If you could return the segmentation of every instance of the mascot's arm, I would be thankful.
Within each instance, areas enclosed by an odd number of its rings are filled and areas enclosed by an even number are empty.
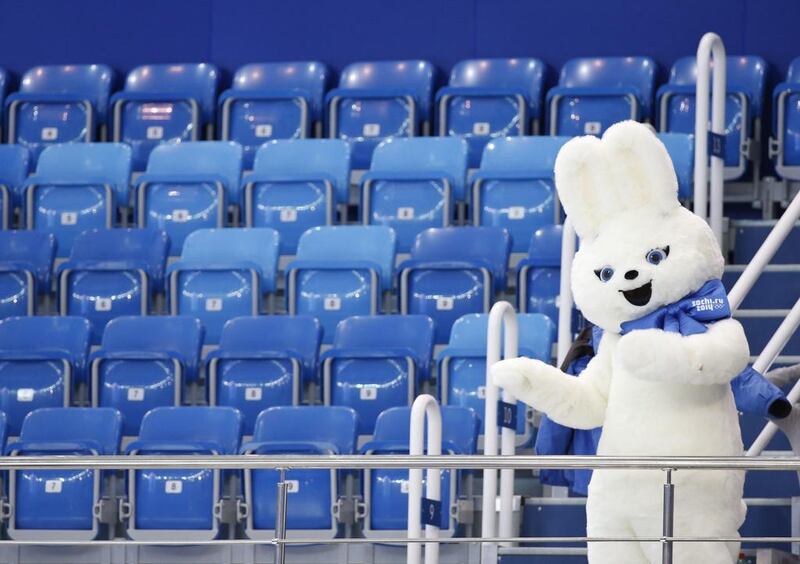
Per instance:
[[[579,377],[570,376],[550,365],[540,361],[527,358],[519,358],[502,361],[492,366],[491,372],[495,384],[511,393],[518,399],[544,413],[552,420],[562,425],[579,429],[590,429],[602,426],[605,414],[610,378],[610,366],[608,354],[602,350],[592,359]]]
[[[749,359],[749,347],[741,324],[733,319],[726,319],[710,325],[705,333],[685,336],[656,329],[634,331],[622,337],[617,346],[614,360],[635,377],[646,380],[665,382],[676,382],[700,385],[708,385],[728,383],[746,367]]]

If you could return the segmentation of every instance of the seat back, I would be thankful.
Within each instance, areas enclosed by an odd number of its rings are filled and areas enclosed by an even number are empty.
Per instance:
[[[5,100],[5,96],[7,91],[8,81],[8,74],[6,70],[0,67],[0,107],[4,108]]]
[[[479,169],[483,172],[512,172],[544,174],[548,177],[552,177],[556,157],[560,149],[570,138],[558,136],[530,136],[526,137],[505,137],[493,140],[484,149]]]
[[[796,57],[798,58],[793,59],[789,66],[787,70],[786,79],[786,83],[795,83],[800,82],[800,57]]]
[[[100,123],[104,123],[106,119],[108,104],[113,78],[113,70],[107,65],[90,64],[92,65],[50,65],[34,67],[25,72],[20,83],[19,91],[25,93],[54,94],[68,94],[76,96],[91,102],[96,112]]]
[[[434,335],[433,319],[423,315],[388,315],[386,316],[357,316],[348,318],[338,323],[333,344],[334,349],[361,349],[377,351],[384,349],[408,349],[413,352],[414,359],[419,369],[426,372],[431,360]]]
[[[55,252],[56,243],[53,234],[34,231],[20,230],[22,231],[0,231],[0,263],[27,263],[33,268],[40,292],[49,292],[50,286],[50,280]]]
[[[383,226],[324,226],[310,229],[303,234],[298,242],[297,260],[318,261],[339,261],[343,262],[364,261],[372,262],[380,268],[381,284],[384,289],[390,289],[392,285],[395,249],[395,234],[391,228]]]
[[[19,145],[0,145],[0,184],[6,187],[9,191],[9,206],[18,205],[18,194],[30,171],[31,160],[29,151],[26,147]],[[3,210],[3,213],[10,214],[10,210]]]
[[[233,318],[225,324],[220,339],[220,349],[227,352],[275,351],[286,351],[295,353],[301,357],[304,369],[310,377],[316,369],[321,331],[319,322],[315,318],[308,316],[256,316]]]
[[[8,435],[7,418],[5,412],[0,412],[0,448],[2,448],[4,453],[5,451]]]
[[[321,117],[324,96],[329,79],[329,70],[325,64],[317,61],[301,61],[297,62],[278,62],[249,64],[239,68],[233,76],[232,87],[237,90],[267,92],[271,90],[291,91],[296,90],[301,92],[307,96],[310,103],[309,109],[312,121],[318,121]]]
[[[42,351],[57,351],[65,354],[71,364],[80,373],[85,365],[89,349],[90,324],[85,318],[66,316],[43,316],[41,317],[13,317],[0,321],[0,350],[20,353]]]
[[[209,175],[223,177],[226,191],[232,202],[238,202],[238,192],[242,171],[242,147],[238,143],[230,141],[190,141],[175,143],[162,143],[155,147],[150,154],[147,164],[147,174],[172,174]]]
[[[252,172],[257,175],[279,175],[283,176],[300,175],[306,178],[320,172],[334,179],[334,195],[340,204],[348,202],[350,169],[350,147],[345,141],[338,139],[293,139],[291,140],[276,140],[262,145],[256,153]]]
[[[98,446],[100,455],[113,455],[118,454],[121,439],[122,415],[114,408],[92,408],[70,407],[68,408],[44,408],[33,411],[24,419],[20,434],[20,441],[33,443],[88,442]]]
[[[64,143],[47,146],[39,157],[36,169],[36,175],[45,181],[49,179],[62,181],[111,184],[121,205],[127,205],[131,170],[131,147],[122,143]]]
[[[452,68],[449,79],[449,86],[455,87],[515,89],[523,93],[534,117],[538,116],[542,93],[545,65],[541,60],[534,58],[490,58],[488,59],[472,59],[460,61]]]
[[[546,362],[550,361],[552,344],[555,336],[555,326],[546,316],[536,313],[530,314],[518,314],[517,318],[519,330],[519,348],[524,349],[525,354]],[[488,314],[468,314],[460,318],[454,323],[451,333],[449,347],[455,349],[485,350],[488,328]]]
[[[537,266],[546,267],[560,267],[561,261],[561,245],[563,233],[563,225],[553,225],[545,228],[541,228],[534,232],[531,239],[527,257],[531,262]]]
[[[458,448],[458,454],[475,454],[477,449],[478,429],[478,417],[472,408],[453,406],[440,406],[442,421],[442,440],[449,443]],[[380,441],[408,443],[410,439],[410,425],[411,407],[394,407],[384,411],[377,417],[373,441]]]
[[[690,199],[693,195],[694,151],[694,136],[680,133],[660,133],[656,136],[663,143],[667,150],[672,161],[677,176],[680,199]]]
[[[404,90],[409,91],[415,98],[420,119],[425,120],[430,116],[435,70],[430,62],[422,60],[399,60],[395,61],[355,62],[347,66],[342,70],[339,83],[340,88],[355,89],[381,89]]]
[[[125,90],[130,92],[168,94],[173,93],[190,97],[196,100],[200,106],[201,118],[206,123],[212,122],[214,113],[219,76],[219,72],[216,66],[208,63],[189,63],[187,64],[163,64],[145,65],[134,68],[127,76],[125,83]]]
[[[107,324],[102,338],[101,349],[105,352],[167,352],[177,355],[188,371],[196,371],[203,342],[203,327],[199,320],[188,316],[123,316],[112,320]]]
[[[337,454],[354,454],[356,447],[357,414],[352,408],[341,406],[280,406],[266,409],[259,414],[254,428],[253,441],[259,442],[274,441],[307,442],[325,443],[335,446]]]
[[[151,279],[158,282],[162,279],[167,257],[168,241],[166,233],[160,230],[148,229],[119,228],[115,229],[95,229],[84,231],[75,238],[69,260],[79,268],[81,263],[87,264],[97,262],[115,262],[119,263],[130,262],[133,268],[143,268]]]
[[[237,454],[241,439],[242,427],[242,417],[236,409],[225,407],[192,406],[194,407],[159,407],[151,410],[143,418],[139,435],[139,442],[146,445],[148,441],[159,443],[174,443],[178,444],[195,442],[213,444],[218,454],[227,455]]]

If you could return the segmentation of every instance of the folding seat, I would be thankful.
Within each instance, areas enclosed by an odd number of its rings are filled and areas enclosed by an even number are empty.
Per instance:
[[[244,148],[245,168],[251,169],[257,149],[265,142],[276,139],[295,139],[321,135],[322,116],[324,97],[329,78],[329,69],[322,63],[315,61],[283,62],[249,64],[239,68],[234,75],[232,87],[221,94],[219,100],[219,117],[221,124],[220,139],[238,141]]]
[[[0,321],[0,410],[7,414],[9,435],[18,436],[23,420],[29,412],[42,407],[69,406],[77,385],[86,383],[85,367],[89,352],[90,326],[87,320],[77,317],[13,317]]]
[[[277,230],[281,237],[281,255],[295,255],[300,235],[311,227],[335,224],[337,207],[349,203],[350,149],[345,141],[329,139],[297,139],[270,142],[263,145],[257,151],[252,174],[246,176],[242,182],[243,224],[249,227],[270,227]]]
[[[75,541],[114,536],[103,516],[109,514],[114,494],[111,485],[111,472],[85,469],[59,470],[26,469],[9,472],[8,505],[4,508],[7,520],[6,531],[10,538],[18,540],[52,541],[56,540]],[[102,456],[118,454],[121,438],[122,418],[119,412],[111,408],[60,408],[37,409],[29,414],[23,422],[18,442],[9,444],[6,451],[9,456],[47,456],[62,455]]]
[[[313,317],[268,316],[264,317],[241,317],[229,320],[223,328],[218,349],[211,351],[207,357],[207,373],[209,404],[228,406],[238,409],[243,414],[245,435],[252,435],[256,419],[261,411],[268,407],[298,405],[302,400],[303,384],[317,382],[317,364],[321,333],[319,322]]]
[[[242,445],[241,454],[262,454],[347,455],[355,453],[358,415],[351,408],[340,406],[291,406],[267,408],[259,414],[251,441]],[[286,517],[287,537],[330,538],[336,536],[340,499],[346,494],[343,484],[347,473],[331,470],[297,469],[288,471],[285,477],[289,485]],[[244,472],[244,502],[240,507],[240,514],[245,523],[245,531],[248,538],[269,540],[275,537],[276,485],[279,473],[274,470],[246,470]]]
[[[213,469],[144,469],[128,471],[125,498],[120,505],[120,516],[127,534],[131,539],[148,541],[169,540],[210,540],[218,537],[225,524],[225,515],[232,513],[233,500],[224,497],[233,474]],[[239,451],[242,432],[242,418],[237,410],[227,407],[157,407],[146,414],[142,420],[138,441],[131,442],[126,449],[127,455],[233,455]]]
[[[463,136],[469,144],[469,165],[473,168],[479,165],[484,147],[488,142],[505,137],[538,134],[542,115],[541,107],[545,70],[545,65],[541,60],[533,58],[503,58],[499,59],[473,59],[461,61],[454,66],[450,74],[448,86],[439,89],[436,98],[438,126],[438,135],[443,136]]]
[[[68,260],[60,265],[57,272],[59,291],[59,314],[64,315],[77,315],[87,318],[92,324],[92,344],[99,343],[106,323],[117,317],[127,315],[147,315],[153,311],[155,298],[164,292],[164,272],[167,256],[168,239],[163,231],[144,229],[94,229],[83,232],[76,237]]]
[[[56,243],[52,234],[27,231],[0,231],[0,319],[15,316],[33,315],[38,311],[37,303],[41,297],[45,297],[49,294]]]
[[[800,180],[800,112],[798,108],[800,100],[800,56],[792,61],[787,71],[785,81],[777,85],[773,91],[772,132],[769,147],[769,156],[774,159],[775,169],[780,177],[790,180]]]
[[[549,113],[549,130],[551,135],[573,136],[580,135],[601,135],[610,126],[617,122],[630,119],[641,121],[651,121],[656,69],[656,63],[650,57],[599,57],[570,59],[562,68],[558,85],[547,93],[547,105]]]
[[[437,362],[439,394],[442,405],[454,405],[473,408],[481,421],[481,434],[483,434],[483,416],[485,409],[486,356],[488,321],[488,314],[468,314],[458,319],[453,325],[448,346],[437,355]],[[540,360],[549,364],[552,357],[552,347],[556,337],[556,324],[545,315],[538,313],[529,313],[517,315],[519,330],[519,355]],[[525,444],[532,438],[532,429],[530,419],[527,415],[529,408],[520,402],[517,409],[517,444]]]
[[[526,250],[531,233],[540,227],[552,225],[559,220],[559,204],[553,179],[553,172],[556,155],[568,137],[509,137],[492,140],[485,148],[479,168],[472,178],[471,207],[471,224],[505,228],[511,236],[512,252],[520,253]]]
[[[767,64],[763,58],[756,56],[727,56],[726,61],[726,92],[724,159],[724,179],[729,180],[737,179],[744,175],[748,161],[759,162],[760,158],[758,149],[751,150],[751,145],[760,139],[761,121]],[[657,94],[659,111],[659,130],[663,132],[693,133],[695,126],[695,98],[697,69],[695,56],[679,58],[672,66],[668,83],[660,87]]]
[[[60,65],[35,67],[27,71],[22,78],[19,91],[9,96],[6,101],[9,144],[21,144],[29,149],[34,162],[47,146],[58,143],[85,142],[104,140],[109,98],[113,79],[113,70],[105,65]]]
[[[117,218],[117,204],[127,206],[131,166],[131,150],[127,145],[116,143],[68,143],[48,146],[40,155],[36,171],[24,184],[23,205],[26,229],[54,233],[58,243],[58,257],[68,257],[75,237],[85,230],[96,228],[113,228]]]
[[[672,133],[660,133],[656,135],[664,145],[668,152],[674,167],[678,183],[678,197],[682,200],[689,200],[693,198],[694,151],[694,134]]]
[[[312,228],[301,236],[298,246],[296,259],[286,266],[287,310],[291,316],[299,314],[315,316],[323,327],[323,343],[330,345],[338,322],[348,317],[356,315],[374,315],[381,312],[384,291],[390,291],[392,287],[395,255],[395,234],[391,228],[384,226],[334,226]]]
[[[218,344],[224,323],[234,317],[257,315],[262,312],[265,296],[274,294],[276,287],[278,248],[278,232],[268,228],[231,228],[227,229],[200,229],[187,237],[180,259],[167,268],[168,303],[170,315],[189,315],[200,319],[206,331],[206,344]]]
[[[397,251],[404,253],[409,251],[417,234],[429,227],[448,227],[454,218],[454,203],[465,201],[465,188],[467,164],[467,144],[463,139],[455,137],[435,138],[390,138],[380,143],[375,149],[369,171],[361,177],[361,210],[362,222],[366,225],[387,225],[395,230],[397,237]]]
[[[431,101],[436,71],[431,63],[423,60],[403,60],[397,61],[363,62],[353,63],[344,68],[340,76],[339,87],[330,91],[327,96],[329,137],[347,140],[353,149],[353,169],[368,169],[373,149],[383,140],[390,137],[412,137],[427,134],[430,128],[431,116]]]
[[[737,220],[731,222],[731,230],[734,234],[733,259],[733,264],[745,264],[749,263],[775,225],[776,221],[752,220]],[[800,264],[800,226],[795,226],[789,232],[786,239],[769,263],[776,265]]]
[[[10,228],[14,222],[14,209],[19,207],[19,193],[28,175],[30,168],[30,154],[26,147],[18,145],[0,145],[0,227],[4,230]]]
[[[161,64],[138,66],[127,75],[123,91],[118,92],[111,97],[110,121],[113,141],[128,143],[133,148],[133,167],[137,172],[145,169],[150,152],[159,144],[171,141],[195,141],[214,137],[209,134],[213,129],[219,71],[214,65],[207,63],[190,64]]]
[[[236,143],[206,141],[161,144],[150,153],[146,172],[137,178],[135,187],[136,221],[138,228],[146,227],[165,230],[170,238],[170,256],[179,256],[185,238],[192,232],[201,228],[223,227],[227,225],[228,206],[238,204],[240,181],[242,170],[242,147]]]
[[[421,383],[429,379],[433,344],[434,324],[429,317],[422,315],[358,316],[343,320],[337,326],[332,348],[324,352],[320,359],[323,383],[323,404],[328,405],[343,405],[354,408],[359,415],[359,435],[371,435],[378,415],[387,408],[408,405],[412,402]]]
[[[521,535],[528,537],[586,537],[586,497],[530,497],[525,499],[525,503],[522,509]],[[538,556],[530,560],[530,564],[587,564],[586,554],[570,556],[568,551],[586,547],[585,542],[577,541],[553,544],[539,545]]]
[[[364,516],[363,528],[364,536],[383,538],[392,537],[403,538],[407,537],[408,470],[402,469],[365,470],[362,483],[365,506],[369,509]],[[396,407],[385,411],[376,419],[374,439],[361,448],[361,453],[372,455],[408,454],[409,446],[410,414],[411,409],[407,407]],[[441,406],[442,426],[442,454],[476,454],[478,437],[478,417],[472,409],[464,407]],[[450,470],[441,473],[441,513],[440,536],[449,537],[455,535],[457,526],[455,506],[459,498],[463,498],[458,471]],[[425,480],[423,475],[423,492]]]
[[[185,395],[184,390],[188,384],[196,383],[199,378],[199,365],[204,331],[198,319],[182,316],[157,316],[149,317],[128,316],[115,318],[106,325],[100,348],[90,356],[90,397],[92,406],[112,407],[122,412],[124,420],[123,433],[126,437],[138,435],[143,416],[154,407],[181,405]]]
[[[562,225],[552,225],[535,230],[530,240],[528,255],[517,264],[517,286],[518,310],[522,313],[542,313],[548,316],[554,323],[558,325],[558,300],[560,292],[561,249],[562,239]]]
[[[7,93],[8,86],[9,80],[8,72],[4,68],[0,68],[0,108],[5,108],[5,97]],[[2,134],[2,125],[0,125],[0,141],[5,138]],[[1,122],[5,120],[0,120]]]
[[[400,314],[421,314],[430,316],[436,322],[435,343],[446,343],[453,323],[464,314],[488,312],[496,293],[506,288],[506,276],[510,247],[510,237],[505,229],[490,227],[460,227],[452,228],[427,229],[418,235],[411,250],[410,259],[398,266]]]

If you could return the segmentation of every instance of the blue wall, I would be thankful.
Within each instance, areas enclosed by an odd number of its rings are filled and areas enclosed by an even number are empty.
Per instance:
[[[481,56],[536,55],[556,69],[567,59],[579,55],[647,54],[661,63],[663,76],[674,58],[693,53],[702,33],[711,29],[721,34],[731,54],[762,54],[772,66],[770,82],[777,82],[791,59],[800,54],[800,35],[796,32],[800,16],[800,0],[67,0],[0,0],[0,65],[19,74],[35,64],[105,62],[123,72],[142,62],[212,61],[230,72],[243,63],[274,60],[321,59],[338,71],[349,61],[386,58],[428,58],[445,72],[459,59]]]

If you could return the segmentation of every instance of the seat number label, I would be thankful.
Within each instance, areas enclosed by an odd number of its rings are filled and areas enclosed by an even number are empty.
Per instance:
[[[362,387],[359,392],[361,400],[370,401],[377,399],[378,391],[376,387]]]
[[[341,298],[334,296],[329,296],[324,299],[323,308],[327,311],[337,311],[341,309]]]
[[[475,122],[473,125],[473,135],[479,135],[484,136],[490,134],[490,124],[487,122]]]
[[[260,401],[262,398],[262,388],[258,387],[249,387],[245,389],[245,401]]]
[[[128,401],[134,401],[138,402],[143,401],[145,396],[145,392],[144,388],[138,387],[133,387],[128,389],[127,393],[127,397]]]
[[[429,525],[437,527],[441,527],[441,514],[442,506],[441,501],[426,498],[422,498],[421,502],[422,506],[421,525]]]
[[[112,307],[112,300],[108,298],[97,298],[95,301],[95,310],[99,312],[106,312],[111,311]]]
[[[408,494],[409,492],[409,480],[401,480],[400,483],[400,490],[402,494]]]
[[[58,129],[54,127],[46,127],[41,129],[41,140],[46,141],[53,141],[57,140],[58,136]]]
[[[368,123],[364,125],[362,131],[364,137],[376,137],[380,135],[380,124],[374,123]]]
[[[77,224],[77,220],[78,214],[75,212],[61,212],[60,219],[61,225],[71,226]]]
[[[436,309],[440,311],[449,311],[453,309],[454,305],[454,299],[451,297],[438,297],[436,300]]]
[[[601,131],[602,127],[601,122],[595,121],[587,121],[584,125],[584,133],[588,135],[599,135]]]
[[[62,480],[58,479],[52,480],[45,480],[45,493],[61,493],[63,484]]]
[[[223,302],[221,298],[208,298],[205,302],[205,307],[206,311],[213,312],[217,312],[222,311],[223,307]]]
[[[413,207],[401,207],[397,209],[397,218],[400,220],[413,220],[415,215]]]
[[[286,208],[288,209],[280,209],[280,221],[284,223],[291,223],[297,221],[297,209]]]
[[[508,220],[522,220],[525,216],[525,208],[520,206],[513,206],[508,209]]]
[[[164,130],[162,126],[150,126],[146,128],[146,138],[149,140],[159,140],[163,138],[164,134]]]
[[[190,217],[189,210],[185,209],[174,209],[171,215],[173,222],[179,223],[183,223],[189,221]]]
[[[484,400],[486,397],[486,387],[481,385],[477,387],[476,394],[478,399],[480,399]]]
[[[33,401],[35,393],[33,389],[29,388],[22,388],[17,390],[17,394],[16,394],[18,402],[29,402]]]
[[[286,480],[287,488],[287,493],[298,493],[300,490],[300,485],[298,480]]]
[[[272,124],[259,124],[261,125],[256,125],[255,130],[255,136],[258,138],[268,138],[272,137],[273,133],[273,128]]]
[[[167,480],[165,483],[165,493],[170,494],[178,494],[182,493],[182,480]]]

